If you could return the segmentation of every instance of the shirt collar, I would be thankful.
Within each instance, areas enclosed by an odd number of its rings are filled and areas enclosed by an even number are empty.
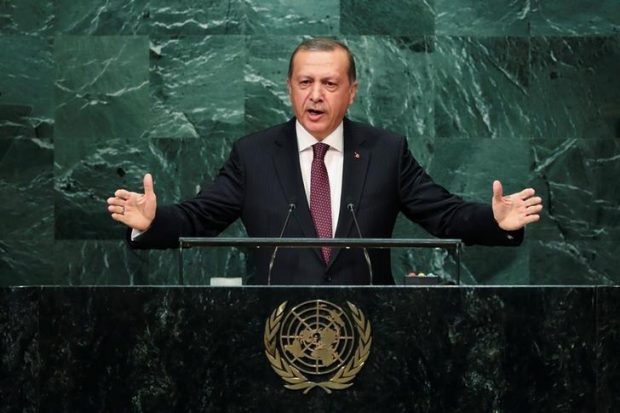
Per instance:
[[[329,145],[332,148],[340,152],[343,152],[344,141],[343,132],[343,122],[341,122],[335,130],[323,140],[319,141],[308,132],[301,124],[298,119],[296,122],[296,133],[299,152],[302,152],[309,149],[318,142],[322,142]]]

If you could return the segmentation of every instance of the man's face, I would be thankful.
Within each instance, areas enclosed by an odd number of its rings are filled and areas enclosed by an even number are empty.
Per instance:
[[[292,75],[288,81],[289,96],[295,115],[304,128],[318,140],[322,140],[335,130],[344,117],[347,109],[353,102],[356,94],[357,82],[351,84],[348,77],[349,64],[346,52],[341,49],[337,48],[332,51],[310,51],[302,50],[298,51],[294,58]]]

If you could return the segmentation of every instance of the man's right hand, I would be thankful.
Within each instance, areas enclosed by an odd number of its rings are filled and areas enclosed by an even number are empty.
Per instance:
[[[155,217],[156,207],[156,197],[153,187],[153,179],[150,174],[146,174],[143,181],[144,189],[144,194],[128,191],[121,188],[114,193],[114,197],[107,198],[108,210],[114,220],[121,222],[131,228],[141,231],[146,231],[150,226]]]

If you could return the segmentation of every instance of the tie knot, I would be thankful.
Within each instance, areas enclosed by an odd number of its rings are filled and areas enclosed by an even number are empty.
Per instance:
[[[313,149],[314,159],[324,160],[325,155],[328,149],[329,149],[329,145],[327,144],[321,143],[317,143],[313,145]]]

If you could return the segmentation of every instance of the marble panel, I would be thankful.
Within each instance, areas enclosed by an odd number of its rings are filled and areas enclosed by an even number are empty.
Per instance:
[[[55,278],[53,273],[54,257],[51,253],[54,244],[52,240],[43,238],[36,238],[31,240],[21,240],[17,239],[5,240],[0,240],[0,286],[56,285],[61,285],[65,283],[65,280]]]
[[[56,138],[74,141],[79,139],[102,140],[116,138],[137,139],[143,136],[149,126],[148,69],[148,43],[146,37],[134,36],[58,36],[55,43],[54,58],[56,62]]]
[[[581,139],[568,138],[562,139],[535,140],[531,143],[535,178],[534,185],[542,196],[546,207],[542,215],[542,221],[533,226],[531,234],[533,238],[547,241],[570,242],[578,240],[597,240],[610,242],[617,241],[620,236],[620,189],[609,180],[620,173],[620,147],[618,142],[610,139]]]
[[[438,36],[432,62],[435,73],[435,132],[437,137],[512,137],[517,138],[529,136],[530,110],[529,87],[529,39],[509,37],[450,37]]]
[[[116,0],[91,0],[84,2],[79,2],[68,0],[54,0],[55,18],[55,29],[57,33],[80,35],[125,35],[148,34],[150,29],[151,8],[148,0],[134,0],[130,1]]]
[[[51,34],[53,27],[54,18],[53,11],[53,0],[5,0],[0,3],[0,35],[20,35],[43,36]]]
[[[56,145],[54,210],[55,214],[55,239],[125,239],[125,227],[113,220],[107,210],[106,200],[120,187],[135,191],[142,190],[143,175],[150,171],[155,173],[152,167],[153,156],[151,147],[144,142],[130,142],[118,139],[112,139],[92,145],[87,141],[79,140],[75,141],[59,140]]]
[[[501,329],[505,346],[502,356],[502,362],[495,365],[507,384],[497,396],[501,398],[502,410],[513,412],[536,411],[594,412],[596,408],[596,354],[595,350],[596,336],[596,314],[593,288],[550,288],[544,289],[524,288],[505,291],[491,289],[488,296],[500,298],[501,303],[497,308],[504,323]],[[485,332],[494,323],[485,321],[492,311],[481,311],[476,319],[478,328]],[[474,304],[482,299],[471,299],[464,301],[471,307],[480,307]],[[484,289],[481,294],[472,291],[473,296],[483,298],[486,294]]]
[[[245,96],[245,123],[246,133],[252,133],[286,121],[293,116],[289,100],[287,88],[288,67],[291,54],[295,48],[304,38],[297,36],[257,36],[248,37],[246,45],[248,57],[244,72]]]
[[[331,35],[338,34],[340,17],[340,1],[328,0],[317,0],[310,2],[303,2],[292,0],[272,0],[268,1],[246,0],[244,4],[244,33],[255,35],[266,34],[270,35],[279,34],[290,35],[294,34]]]
[[[578,240],[576,241],[535,241],[530,246],[530,283],[536,285],[616,285],[620,283],[620,277],[617,270],[618,254],[620,250],[616,241],[602,240]]]
[[[510,138],[486,139],[473,137],[468,139],[438,139],[432,147],[433,156],[426,169],[430,176],[438,183],[453,193],[467,200],[489,203],[492,197],[492,185],[494,180],[500,180],[503,185],[503,190],[506,195],[518,192],[527,187],[530,180],[531,154],[527,141]]]
[[[207,36],[189,36],[181,38],[153,39],[151,43],[150,64],[150,92],[153,105],[153,124],[150,129],[149,136],[155,138],[198,138],[208,139],[239,138],[243,132],[244,84],[245,43],[243,36],[229,35],[211,35]]]
[[[620,8],[615,0],[584,1],[574,0],[534,0],[531,4],[531,33],[535,36],[555,35],[564,36],[577,36],[618,34],[620,30]]]
[[[0,139],[0,191],[2,198],[0,205],[0,239],[7,240],[27,240],[31,239],[52,240],[53,236],[53,185],[53,146],[49,141],[38,139]]]
[[[245,10],[245,0],[220,1],[216,0],[176,0],[172,2],[165,0],[149,0],[149,17],[151,28],[151,34],[157,36],[167,36],[217,34],[243,34],[243,18]]]
[[[482,2],[475,0],[435,0],[436,17],[435,21],[436,35],[463,36],[530,36],[531,2],[527,0],[504,0],[489,2]]]
[[[340,31],[344,34],[363,34],[402,36],[412,36],[431,35],[435,34],[435,0],[400,0],[385,2],[376,2],[360,0],[340,0]]]
[[[0,412],[5,413],[13,412],[34,413],[39,412],[39,390],[37,385],[40,372],[39,341],[39,296],[40,292],[38,289],[2,288],[0,292],[0,355],[0,401]]]
[[[53,73],[54,62],[52,56],[52,45],[49,39],[45,37],[11,36],[0,36],[0,71],[3,75],[0,79],[0,139],[5,138],[23,137],[47,139],[52,138],[54,121],[53,117],[54,105]]]
[[[144,251],[130,250],[125,241],[65,240],[59,240],[54,243],[53,251],[55,256],[54,267],[54,278],[62,281],[63,285],[75,286],[88,285],[142,285],[148,283],[148,253]]]
[[[617,74],[620,67],[620,36],[613,37],[534,37],[531,41],[531,65],[530,74],[531,136],[538,138],[612,138],[620,136],[620,107],[618,101],[617,92],[620,88],[620,78]]]
[[[402,37],[350,36],[345,39],[356,58],[357,75],[359,84],[356,101],[349,111],[348,116],[352,119],[400,134],[407,137],[412,151],[420,162],[425,162],[429,159],[428,146],[429,140],[434,134],[434,94],[432,68],[433,39],[429,37],[410,38]]]

